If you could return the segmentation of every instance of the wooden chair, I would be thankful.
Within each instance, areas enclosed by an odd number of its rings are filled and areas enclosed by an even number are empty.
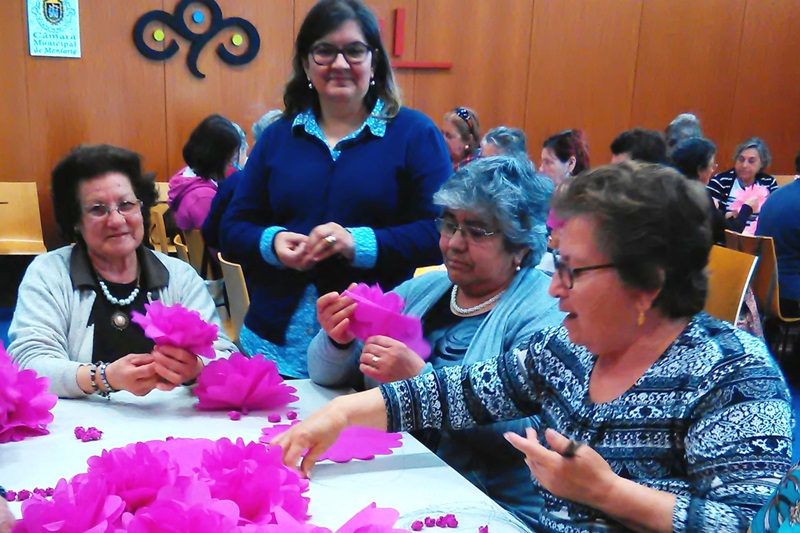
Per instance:
[[[200,230],[196,229],[191,229],[193,230],[184,231],[184,235],[186,239],[186,245],[188,248],[190,262],[200,276],[206,279],[210,279],[209,274],[211,272],[204,272],[203,260],[206,249],[202,235]],[[205,270],[209,270],[209,265],[207,265]]]
[[[775,355],[781,353],[788,343],[789,335],[793,326],[800,325],[800,317],[794,318],[782,316],[780,308],[780,296],[777,263],[774,241],[771,237],[746,235],[726,230],[726,247],[759,257],[759,263],[752,281],[752,287],[756,301],[760,311],[764,317],[777,320],[780,325],[780,333],[777,343],[772,342],[770,347]]]
[[[797,177],[796,175],[773,175],[777,183],[778,187],[781,187],[785,185],[793,182]]]
[[[181,235],[176,235],[173,240],[174,245],[176,250],[176,254],[179,259],[191,265],[189,258],[189,253],[188,248],[183,242]]]
[[[153,247],[165,254],[170,254],[175,255],[176,251],[175,246],[170,244],[166,231],[166,226],[164,218],[165,213],[169,207],[166,203],[159,203],[150,208],[150,241]]]
[[[36,182],[2,182],[0,186],[0,255],[37,255],[47,251],[43,241],[43,235],[39,207],[39,201]]]
[[[758,259],[751,255],[715,245],[712,249],[709,258],[708,268],[709,272],[709,289],[704,311],[715,317],[735,324]]]
[[[231,337],[233,341],[238,343],[239,339],[239,333],[250,304],[249,294],[241,266],[238,264],[230,262],[224,259],[220,252],[217,256],[220,263],[225,284],[232,325]]]
[[[421,267],[417,268],[414,273],[412,277],[417,277],[432,271],[446,271],[446,267],[442,264],[436,265]]]
[[[158,203],[167,203],[168,199],[169,184],[166,182],[154,182],[158,193],[157,200]]]

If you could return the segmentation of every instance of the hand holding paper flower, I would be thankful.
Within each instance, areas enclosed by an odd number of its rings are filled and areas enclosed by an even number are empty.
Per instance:
[[[745,204],[749,205],[753,208],[753,213],[759,213],[761,208],[769,195],[769,189],[765,186],[756,183],[743,189],[737,190],[733,197],[734,199],[729,206],[729,210],[737,214]]]
[[[185,349],[190,352],[213,360],[216,355],[213,345],[217,338],[219,330],[218,326],[205,322],[197,311],[188,310],[180,304],[166,306],[159,301],[145,305],[146,315],[133,311],[131,320],[142,327],[146,336],[155,341],[157,346],[167,345]]]

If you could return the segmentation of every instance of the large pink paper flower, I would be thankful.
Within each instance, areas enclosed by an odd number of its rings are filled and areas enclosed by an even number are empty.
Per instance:
[[[410,533],[405,529],[394,528],[399,516],[399,512],[395,509],[391,508],[378,508],[375,503],[371,503],[355,515],[336,531],[336,533]]]
[[[169,453],[155,451],[145,443],[140,442],[102,452],[100,456],[93,456],[88,459],[88,477],[105,479],[110,493],[120,496],[125,503],[125,511],[132,512],[153,502],[161,488],[172,484],[177,476],[177,467],[171,463]]]
[[[231,409],[248,410],[271,409],[284,406],[298,399],[294,394],[296,389],[286,384],[279,374],[275,363],[261,355],[249,358],[237,352],[226,359],[221,359],[210,362],[198,377],[197,386],[194,391],[200,401],[194,407],[200,410],[227,410]]]
[[[266,447],[258,443],[245,444],[241,438],[234,443],[225,438],[217,442],[215,447],[204,454],[198,476],[209,483],[211,494],[214,498],[231,500],[239,506],[240,516],[243,521],[257,523],[275,523],[275,510],[281,508],[297,520],[302,521],[306,520],[309,500],[302,494],[308,490],[308,481],[300,476],[298,472],[285,466],[282,461],[282,450],[278,447]]]
[[[124,503],[119,496],[108,493],[103,479],[83,477],[71,482],[61,479],[58,483],[51,499],[36,495],[22,503],[22,518],[13,531],[20,533],[59,532],[66,533],[115,533],[114,525],[123,513]]]
[[[214,359],[216,355],[212,345],[218,336],[218,326],[210,324],[203,320],[198,312],[184,308],[181,304],[166,306],[159,301],[145,304],[146,315],[132,311],[132,321],[143,327],[145,335],[154,341],[157,346],[167,345],[184,349],[191,353],[203,356],[209,359]]]
[[[757,205],[753,209],[753,213],[758,213],[769,195],[769,189],[765,186],[754,183],[753,185],[737,190],[733,196],[733,200],[729,206],[729,210],[737,214],[746,203],[750,203],[754,201]],[[756,223],[748,223],[743,232],[746,234],[755,234]]]
[[[400,433],[389,433],[373,429],[356,426],[352,426],[345,429],[333,445],[320,456],[319,460],[329,460],[339,463],[349,462],[354,459],[369,460],[379,455],[391,455],[394,448],[402,447],[402,437]],[[268,443],[276,436],[285,431],[300,421],[296,421],[291,424],[279,424],[268,427],[262,429],[262,435],[259,440],[263,443]]]
[[[35,371],[28,369],[20,371],[18,365],[13,363],[0,342],[0,443],[15,441],[20,441],[27,437],[45,435],[50,432],[45,427],[54,419],[51,410],[58,400],[56,395],[48,393],[49,381],[46,377],[38,377]]]
[[[360,282],[354,289],[344,291],[343,295],[351,298],[358,303],[350,323],[350,330],[355,337],[365,341],[369,336],[379,335],[386,336],[404,343],[407,347],[416,353],[425,361],[430,355],[430,344],[424,339],[421,321],[418,317],[401,314],[404,304],[401,297],[394,292],[384,293],[378,285],[369,286]]]

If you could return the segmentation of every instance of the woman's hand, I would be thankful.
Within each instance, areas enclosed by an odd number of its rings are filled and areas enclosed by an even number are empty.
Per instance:
[[[273,241],[273,245],[277,258],[282,264],[288,268],[302,271],[310,269],[314,264],[306,253],[308,237],[302,234],[286,231],[281,231],[276,234]]]
[[[360,369],[362,373],[382,383],[386,383],[416,376],[425,367],[425,363],[420,356],[407,347],[404,343],[385,336],[372,336],[366,340],[360,359]]]
[[[155,363],[155,372],[168,383],[159,382],[157,387],[161,390],[170,390],[175,387],[187,382],[193,380],[199,375],[203,368],[203,362],[199,357],[184,349],[171,346],[159,346],[154,349],[152,353]]]
[[[0,533],[10,533],[16,523],[16,519],[8,507],[6,500],[0,497]]]
[[[306,246],[307,253],[311,260],[315,263],[334,255],[339,254],[351,261],[354,257],[354,250],[355,244],[352,235],[344,228],[341,225],[331,222],[313,228],[309,234]]]
[[[513,446],[525,454],[525,460],[532,474],[542,486],[556,496],[599,509],[603,507],[602,503],[612,490],[618,476],[613,472],[608,464],[598,453],[588,446],[580,445],[571,457],[565,456],[571,441],[551,428],[545,431],[545,438],[551,449],[547,449],[538,442],[536,430],[527,428],[527,439],[513,433],[506,433],[505,437]]]
[[[317,301],[317,318],[322,328],[331,339],[337,343],[342,344],[348,344],[354,340],[354,336],[349,330],[350,319],[353,315],[355,309],[357,305],[355,301],[336,292],[330,292],[320,297]],[[351,284],[348,289],[354,288],[356,284]]]
[[[154,389],[160,380],[160,376],[156,373],[156,364],[152,354],[142,353],[129,354],[106,366],[106,379],[114,389],[127,391],[137,396],[144,396]],[[105,390],[98,371],[96,380],[101,390]]]

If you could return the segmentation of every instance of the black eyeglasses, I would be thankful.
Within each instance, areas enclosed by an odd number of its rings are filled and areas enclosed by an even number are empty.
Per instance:
[[[467,242],[472,244],[479,243],[494,235],[497,232],[489,232],[482,228],[473,226],[462,226],[450,220],[446,220],[438,217],[435,221],[441,236],[450,239],[455,235],[456,231],[460,231],[462,236]]]
[[[580,274],[584,272],[612,268],[616,268],[617,265],[612,263],[575,268],[571,268],[566,264],[562,262],[558,253],[554,253],[554,263],[555,271],[559,278],[560,283],[567,289],[570,290],[573,288],[575,278]]]
[[[465,121],[469,129],[471,135],[475,136],[474,130],[474,126],[472,116],[470,112],[466,108],[460,107],[456,107],[452,112]]]
[[[122,216],[125,217],[140,213],[142,205],[142,201],[137,199],[138,200],[125,200],[113,207],[105,204],[100,203],[89,206],[84,206],[83,209],[84,213],[94,219],[100,220],[109,216],[112,210],[114,210]]]
[[[365,43],[359,42],[354,42],[346,45],[341,49],[329,43],[321,43],[312,47],[310,52],[313,60],[317,65],[324,66],[328,66],[334,63],[338,55],[341,53],[349,65],[357,65],[365,62],[371,50]]]

